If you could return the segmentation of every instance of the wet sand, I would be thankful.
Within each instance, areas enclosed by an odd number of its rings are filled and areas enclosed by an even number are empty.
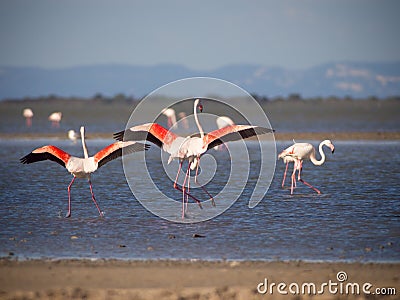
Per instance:
[[[94,261],[82,260],[70,260],[48,261],[44,260],[22,261],[14,261],[3,259],[0,263],[0,299],[310,299],[311,295],[301,293],[301,286],[304,282],[316,284],[318,294],[322,283],[332,282],[338,284],[337,274],[341,271],[346,272],[348,279],[343,283],[357,283],[362,289],[363,283],[371,283],[370,292],[374,293],[377,287],[395,287],[398,295],[400,291],[400,263],[340,263],[274,262],[240,262],[168,261],[129,261],[107,260]],[[377,295],[353,295],[350,289],[350,295],[341,294],[340,290],[332,295],[326,286],[323,294],[313,295],[313,299],[378,299]],[[271,292],[272,283],[278,283],[285,282],[288,295],[279,294],[276,285]],[[269,289],[266,294],[259,294],[256,287],[267,278]],[[292,295],[288,288],[291,283],[297,283],[300,288],[299,295]],[[383,299],[398,299],[398,297],[385,295]],[[266,285],[261,285],[260,290],[264,289]]]
[[[320,141],[326,139],[331,139],[332,141],[343,140],[382,140],[400,140],[400,132],[383,132],[378,131],[376,132],[274,132],[275,139],[279,141],[284,141],[286,140],[291,141],[294,139],[299,141],[303,140],[313,140]],[[48,139],[63,140],[67,139],[66,133],[0,133],[0,139]],[[86,138],[89,139],[112,139],[113,133],[89,133]],[[258,136],[262,140],[264,136]]]

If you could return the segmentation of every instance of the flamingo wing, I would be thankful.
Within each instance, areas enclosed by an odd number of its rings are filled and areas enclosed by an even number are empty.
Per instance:
[[[40,161],[49,160],[56,162],[62,166],[65,167],[67,163],[71,156],[71,155],[57,147],[52,145],[48,145],[40,148],[38,148],[32,151],[32,152],[25,156],[20,159],[20,162],[24,164],[28,164]]]
[[[146,144],[129,141],[127,142],[116,142],[104,148],[94,155],[94,159],[98,164],[98,168],[111,161],[117,158],[122,156],[124,148],[124,154],[128,154],[136,152],[141,151],[147,150],[150,146]]]
[[[171,144],[178,136],[168,130],[162,126],[156,123],[148,123],[146,124],[140,125],[132,127],[124,131],[118,132],[114,134],[114,139],[121,141],[125,140],[126,141],[131,141],[146,140],[153,143],[161,148],[163,144],[167,146]]]
[[[204,140],[204,145],[208,145],[207,148],[210,149],[226,142],[232,141],[236,141],[242,139],[248,138],[254,136],[274,132],[274,130],[268,128],[256,126],[244,125],[230,125],[232,126],[227,126],[217,130],[215,130],[205,135]]]

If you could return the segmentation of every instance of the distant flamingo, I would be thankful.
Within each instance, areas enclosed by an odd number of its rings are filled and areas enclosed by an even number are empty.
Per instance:
[[[310,160],[313,164],[318,166],[323,164],[326,158],[322,148],[324,145],[329,147],[334,154],[334,146],[330,140],[323,140],[319,145],[319,152],[321,156],[321,160],[317,160],[315,154],[316,150],[311,144],[307,143],[295,143],[291,146],[282,151],[278,156],[278,159],[281,158],[283,159],[284,163],[286,163],[286,167],[282,184],[283,188],[289,162],[294,162],[294,167],[293,172],[291,178],[291,194],[293,194],[293,190],[296,185],[296,181],[295,174],[298,170],[298,180],[306,185],[312,189],[319,194],[321,193],[319,190],[301,178],[301,172],[304,159],[305,160]]]
[[[168,118],[167,124],[169,129],[170,128],[177,128],[177,123],[176,119],[175,110],[171,108],[166,108],[164,109],[160,112]]]
[[[52,127],[59,128],[60,126],[60,122],[62,118],[62,113],[60,112],[53,112],[53,113],[49,115],[48,120],[52,122]]]
[[[25,108],[23,111],[23,115],[26,119],[26,125],[27,127],[31,127],[32,125],[33,112],[30,108]]]
[[[68,212],[66,216],[67,218],[71,216],[71,203],[70,190],[75,178],[87,178],[88,180],[93,202],[96,206],[100,215],[103,216],[103,215],[95,199],[90,178],[91,173],[95,172],[99,168],[108,162],[122,156],[122,150],[123,148],[126,154],[146,150],[147,150],[149,146],[141,143],[131,142],[116,142],[104,148],[93,156],[89,158],[84,136],[84,129],[83,125],[80,129],[83,149],[84,154],[84,158],[75,157],[53,145],[48,145],[34,150],[29,154],[20,159],[21,163],[28,164],[45,160],[51,160],[66,168],[73,176],[73,178],[68,187]]]
[[[186,118],[187,116],[185,112],[180,112],[179,114],[178,112],[179,119],[180,117],[180,122],[182,125],[184,129],[189,129],[189,124],[187,118]]]
[[[257,126],[243,125],[238,125],[228,126],[205,134],[198,120],[197,111],[197,107],[201,113],[203,109],[199,99],[194,100],[194,115],[200,136],[184,137],[179,136],[173,133],[156,123],[149,123],[132,127],[126,130],[113,134],[117,140],[132,140],[136,141],[141,140],[146,140],[151,142],[158,146],[171,155],[168,160],[169,164],[174,158],[179,159],[180,163],[173,187],[182,192],[182,218],[184,218],[185,212],[185,196],[193,199],[201,206],[201,202],[187,191],[185,186],[187,181],[188,189],[190,186],[190,170],[196,169],[195,181],[211,199],[213,205],[215,205],[213,197],[207,192],[205,188],[198,183],[197,178],[201,155],[210,149],[225,142],[242,139],[257,135],[274,132],[272,129]],[[186,171],[182,189],[177,184],[177,182],[184,160],[188,161],[188,167]]]
[[[81,136],[79,134],[74,131],[76,130],[69,130],[67,134],[69,139],[74,143],[76,143],[77,139]]]
[[[235,125],[235,124],[232,119],[226,116],[219,116],[216,120],[217,127],[220,129],[225,127]],[[226,148],[226,145],[222,144],[221,145],[215,146],[214,149],[216,150],[220,150],[225,146]]]

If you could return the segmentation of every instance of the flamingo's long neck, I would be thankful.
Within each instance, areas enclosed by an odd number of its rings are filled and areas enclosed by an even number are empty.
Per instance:
[[[324,142],[321,142],[319,145],[319,151],[321,158],[320,160],[317,160],[315,156],[315,152],[314,151],[310,157],[310,159],[313,164],[318,166],[323,164],[325,161],[326,157],[324,153],[323,148]]]
[[[88,155],[87,146],[86,146],[84,133],[85,133],[83,125],[80,129],[81,137],[82,145],[84,154],[84,158],[88,158],[89,157]]]
[[[203,140],[204,136],[204,132],[203,129],[200,124],[198,119],[197,112],[197,107],[199,102],[198,98],[194,103],[194,113],[195,121],[199,130],[200,135]]]

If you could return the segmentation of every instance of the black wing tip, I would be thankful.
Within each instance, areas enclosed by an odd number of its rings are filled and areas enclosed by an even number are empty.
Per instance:
[[[150,147],[150,145],[144,143],[140,143],[136,142],[135,143],[126,147],[125,148],[127,152],[124,153],[129,154],[136,152],[145,151],[147,151]]]
[[[255,128],[260,130],[260,133],[271,133],[275,132],[275,129],[264,127],[257,127]]]
[[[31,156],[32,158],[32,153],[29,154],[24,156],[25,157],[20,158],[20,162],[23,164],[27,164],[32,163]]]
[[[147,151],[150,147],[150,145],[143,143],[137,143],[133,144],[137,147],[134,147],[139,151]]]
[[[121,131],[113,134],[113,138],[119,141],[123,141],[124,137],[125,131]]]

